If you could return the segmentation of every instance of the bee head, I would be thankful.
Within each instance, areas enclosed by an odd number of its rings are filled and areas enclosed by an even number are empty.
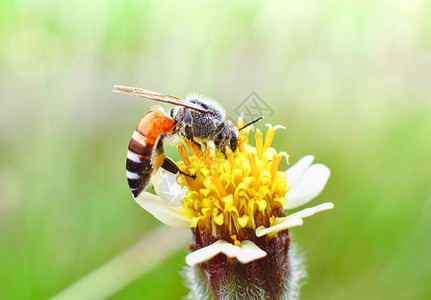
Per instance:
[[[238,130],[234,124],[229,121],[227,122],[229,126],[226,126],[226,134],[228,137],[228,141],[229,145],[228,145],[234,153],[238,146],[238,140],[237,142],[238,136]]]
[[[214,138],[214,142],[216,147],[223,153],[225,154],[225,149],[227,145],[233,152],[237,149],[238,145],[237,141],[238,135],[238,131],[235,126],[228,121],[224,123],[224,128],[220,131],[218,133]]]
[[[233,133],[230,138],[230,145],[229,145],[232,151],[235,152],[236,148],[237,150],[238,143],[237,138],[238,140],[238,136],[237,132],[236,132],[232,130],[233,132],[231,133]]]
[[[231,149],[233,152],[237,149],[238,145],[238,141],[239,131],[240,131],[257,122],[263,119],[263,116],[261,116],[257,118],[246,124],[240,128],[238,130],[237,128],[233,123],[229,121],[227,122],[229,126],[227,126],[229,131],[228,135],[229,137],[229,145]]]

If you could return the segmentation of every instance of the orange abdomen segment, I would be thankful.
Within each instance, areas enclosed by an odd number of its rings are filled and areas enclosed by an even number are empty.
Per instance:
[[[176,124],[175,120],[163,112],[156,110],[152,110],[145,115],[138,124],[136,129],[141,135],[145,137],[154,144],[161,133],[168,133],[172,132]]]

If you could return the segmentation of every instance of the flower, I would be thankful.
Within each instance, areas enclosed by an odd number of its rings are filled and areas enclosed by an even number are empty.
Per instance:
[[[285,293],[292,278],[291,261],[288,252],[291,238],[287,229],[303,224],[303,219],[321,211],[334,208],[332,203],[324,203],[311,208],[307,208],[286,216],[285,210],[294,209],[307,203],[318,195],[323,189],[330,175],[330,170],[322,164],[312,164],[314,156],[305,156],[285,172],[277,170],[282,157],[288,160],[287,152],[278,152],[271,146],[277,129],[285,127],[268,125],[265,140],[259,128],[255,133],[255,146],[249,145],[249,130],[240,131],[238,139],[238,148],[234,153],[227,147],[225,155],[213,147],[207,147],[202,150],[194,143],[185,141],[192,154],[189,156],[183,143],[177,146],[182,159],[179,165],[185,173],[196,174],[196,179],[157,172],[152,179],[154,189],[157,196],[144,191],[135,199],[141,206],[165,224],[172,226],[192,228],[193,240],[190,246],[192,252],[186,256],[186,263],[194,268],[191,277],[206,282],[217,299],[229,292],[245,293],[240,282],[248,281],[248,288],[255,286],[252,290],[268,298],[280,297]]]

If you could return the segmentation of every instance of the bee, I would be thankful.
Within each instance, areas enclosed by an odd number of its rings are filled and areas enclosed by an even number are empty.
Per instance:
[[[179,174],[196,179],[196,175],[183,172],[176,163],[164,154],[164,140],[175,135],[188,140],[201,147],[212,141],[216,147],[225,155],[226,147],[229,147],[234,152],[237,148],[238,132],[263,118],[258,118],[238,129],[230,121],[226,120],[225,110],[215,101],[196,94],[192,94],[186,97],[186,100],[176,97],[146,90],[140,88],[115,85],[116,92],[171,104],[176,105],[168,114],[158,108],[154,108],[143,116],[136,128],[129,143],[127,156],[126,169],[129,186],[135,199],[146,188],[154,171],[160,167],[173,174]]]

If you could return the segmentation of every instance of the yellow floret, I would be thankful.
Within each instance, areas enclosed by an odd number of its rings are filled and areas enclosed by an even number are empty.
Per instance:
[[[179,176],[178,181],[182,187],[187,187],[188,191],[182,202],[185,213],[192,221],[192,227],[201,226],[213,232],[229,232],[236,242],[239,230],[246,228],[254,229],[264,223],[268,225],[273,222],[276,213],[280,213],[281,209],[286,202],[285,195],[290,188],[286,182],[286,176],[284,172],[277,170],[282,156],[288,157],[286,153],[279,153],[271,147],[276,128],[269,126],[264,141],[262,133],[258,128],[255,133],[256,147],[248,144],[249,138],[247,130],[241,131],[238,138],[238,148],[234,153],[226,147],[226,157],[219,151],[208,147],[202,151],[194,143],[186,142],[191,154],[187,153],[186,147],[182,144],[178,146],[182,161],[178,164],[188,173],[197,174],[196,180],[183,176]]]

